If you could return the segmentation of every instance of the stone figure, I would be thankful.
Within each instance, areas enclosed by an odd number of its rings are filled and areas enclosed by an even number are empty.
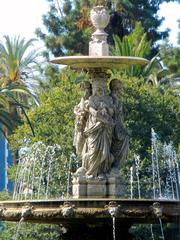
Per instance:
[[[106,85],[103,81],[98,81],[93,84],[93,91],[91,96],[90,86],[86,82],[85,92],[85,96],[81,100],[79,104],[75,107],[74,111],[76,115],[75,134],[74,141],[74,145],[76,148],[77,155],[82,159],[82,167],[76,171],[76,175],[84,175],[89,177],[93,177],[102,176],[105,174],[110,172],[111,168],[114,158],[110,151],[112,140],[112,136],[114,125],[113,114],[114,116],[113,101],[112,97],[108,96],[106,92]]]
[[[88,112],[86,111],[85,110],[85,104],[87,104],[86,102],[92,94],[92,87],[90,82],[86,81],[82,83],[81,83],[80,87],[83,92],[84,90],[84,95],[81,99],[80,103],[74,108],[74,112],[76,116],[75,123],[75,131],[73,145],[74,146],[76,150],[76,154],[81,158],[82,158],[82,154],[83,148],[85,142],[84,135],[84,130],[88,116]]]
[[[76,171],[76,175],[91,177],[119,176],[120,164],[126,159],[128,152],[128,135],[123,123],[123,115],[122,106],[118,98],[118,97],[121,92],[122,83],[118,80],[112,80],[110,83],[110,95],[107,94],[106,89],[106,83],[102,80],[93,83],[93,87],[89,82],[84,82],[80,88],[85,91],[84,97],[82,97],[80,103],[75,107],[74,112],[76,115],[74,144],[77,154],[82,160],[82,167]]]
[[[114,161],[112,165],[111,175],[119,175],[119,170],[121,165],[127,157],[128,153],[129,145],[129,140],[127,131],[124,126],[123,119],[123,114],[122,105],[120,102],[118,97],[120,96],[122,89],[122,82],[116,79],[113,79],[110,83],[110,96],[112,97],[114,106],[114,117],[113,115],[114,123],[114,127],[112,139],[111,151],[114,157]]]
[[[86,175],[94,177],[101,176],[103,177],[103,175],[110,172],[111,168],[114,158],[110,151],[112,139],[112,135],[114,126],[113,115],[114,115],[113,106],[113,102],[112,98],[106,94],[106,88],[103,82],[99,81],[93,86],[93,91],[92,96],[90,96],[88,101],[85,105],[85,110],[88,114],[88,117],[84,131],[85,141],[83,153],[83,166],[86,170]]]

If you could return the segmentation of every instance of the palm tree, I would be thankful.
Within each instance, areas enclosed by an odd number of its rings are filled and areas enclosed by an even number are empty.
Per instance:
[[[0,123],[1,123],[10,131],[14,130],[13,129],[14,123],[12,118],[9,112],[9,103],[6,97],[1,91],[1,88],[0,91]],[[0,127],[0,131],[5,135],[5,132],[2,127]]]
[[[11,132],[12,132],[16,126],[22,122],[22,121],[19,115],[15,116],[13,115],[17,114],[18,110],[18,108],[25,117],[32,131],[33,135],[35,135],[34,130],[29,119],[27,114],[26,113],[26,109],[30,108],[24,104],[20,102],[16,99],[16,95],[21,93],[22,94],[28,95],[31,96],[30,92],[22,85],[17,85],[13,83],[6,87],[1,87],[0,85],[0,122],[4,125],[6,130],[4,131],[3,132],[5,136],[9,135],[6,133]],[[14,111],[14,110],[16,110],[15,114]],[[3,130],[1,127],[1,131]]]
[[[38,55],[39,57],[39,53],[35,50],[29,50],[33,45],[35,39],[30,39],[30,40],[26,42],[24,38],[20,40],[20,37],[15,37],[12,39],[8,36],[4,36],[5,40],[5,43],[1,42],[0,43],[0,79],[4,81],[4,86],[6,86],[13,82],[17,82],[25,85],[29,87],[30,82],[29,81],[29,80],[33,80],[34,76],[35,67],[39,66],[38,65],[37,60]]]
[[[153,57],[145,67],[133,66],[127,67],[121,70],[121,72],[126,74],[126,75],[131,77],[134,76],[139,77],[143,77],[146,83],[156,85],[162,89],[163,85],[170,87],[173,92],[175,96],[180,96],[180,73],[171,73],[168,68],[164,65],[159,53]],[[111,49],[112,55],[124,56],[128,56],[145,57],[149,53],[150,47],[150,43],[151,42],[147,41],[146,34],[140,23],[136,23],[135,29],[130,35],[126,36],[121,40],[118,36],[114,35],[114,45]],[[112,74],[113,77],[117,77],[119,75],[119,71],[113,71]]]
[[[113,35],[114,45],[111,49],[111,54],[115,56],[127,56],[142,57],[146,57],[149,52],[150,52],[151,44],[147,39],[146,33],[145,33],[141,23],[137,22],[135,28],[133,32],[127,36],[123,36],[122,41],[117,35]],[[135,66],[133,66],[127,67],[121,71],[127,75],[131,77],[134,76],[140,76],[140,75],[142,71],[142,67],[133,65]]]
[[[28,41],[19,37],[10,38],[9,36],[4,36],[5,42],[0,42],[0,80],[1,84],[0,86],[1,96],[2,94],[8,99],[9,105],[9,111],[12,118],[17,122],[20,120],[22,111],[24,114],[24,106],[28,105],[28,101],[31,97],[35,98],[34,89],[33,89],[35,82],[36,73],[38,65],[37,59],[40,54],[36,51],[31,49],[35,40],[36,39],[31,39]]]

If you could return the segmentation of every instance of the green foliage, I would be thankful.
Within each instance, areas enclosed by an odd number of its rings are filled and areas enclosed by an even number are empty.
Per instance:
[[[180,94],[179,81],[180,83],[180,60],[179,62],[180,54],[180,48],[176,47],[174,47],[167,42],[165,42],[160,46],[160,50],[159,52],[156,56],[152,58],[148,65],[144,68],[142,74],[145,79],[145,81],[152,84],[161,85],[162,88],[164,84],[165,85],[172,89],[173,92],[172,92],[175,96],[179,96]]]
[[[32,89],[34,77],[34,71],[36,70],[37,64],[36,60],[40,53],[34,50],[30,51],[35,39],[31,39],[28,41],[24,41],[26,40],[19,37],[10,38],[9,36],[4,36],[4,42],[0,41],[0,98],[2,103],[2,96],[7,103],[8,103],[8,107],[3,105],[4,103],[0,105],[0,120],[11,132],[21,120],[21,114],[24,114],[31,127],[32,133],[33,130],[25,111],[26,106],[29,102],[28,99],[35,99],[34,93]]]
[[[79,53],[87,54],[88,50],[88,46],[87,44],[90,37],[90,29],[87,25],[85,30],[78,27],[78,23],[80,24],[81,15],[88,16],[89,10],[85,8],[81,11],[82,4],[85,5],[79,1],[73,1],[73,4],[69,1],[64,1],[62,9],[62,14],[59,15],[59,11],[54,2],[50,2],[50,9],[47,14],[43,16],[43,24],[47,27],[49,34],[43,33],[40,28],[36,30],[37,35],[44,41],[46,46],[51,52],[54,56],[67,55],[73,55]]]
[[[21,146],[23,146],[26,141],[36,142],[41,141],[49,145],[58,144],[62,147],[65,153],[68,154],[72,151],[72,140],[74,124],[74,116],[73,109],[77,102],[80,95],[79,88],[74,81],[74,75],[79,76],[75,72],[67,70],[62,70],[59,76],[59,84],[51,89],[47,89],[41,93],[39,97],[40,101],[40,105],[33,108],[28,112],[29,117],[32,124],[35,132],[34,138],[27,124],[25,124],[18,129],[12,137],[12,141],[11,142],[14,148],[17,149]]]
[[[38,64],[36,61],[39,54],[37,51],[33,50],[29,52],[28,52],[31,47],[32,47],[35,40],[36,39],[30,39],[30,40],[26,42],[25,39],[20,39],[20,37],[18,37],[10,38],[9,36],[5,36],[5,42],[0,42],[0,79],[4,81],[4,86],[6,86],[13,82],[18,82],[22,84],[23,82],[26,86],[25,81],[26,81],[30,79],[32,80],[34,76],[33,75],[34,66]]]
[[[5,95],[2,93],[2,89],[0,87],[0,122],[5,126],[11,131],[12,131],[14,125],[13,118],[12,120],[11,115],[9,111],[9,102]],[[5,136],[5,131],[4,133],[2,127],[1,130]]]
[[[11,197],[8,191],[4,191],[0,192],[0,201],[6,201],[10,199],[11,199]]]
[[[150,52],[151,45],[150,41],[147,40],[147,34],[145,33],[141,23],[137,21],[134,29],[132,33],[126,36],[121,40],[119,39],[117,35],[114,35],[114,39],[115,45],[116,46],[112,47],[112,55],[127,56],[146,57]]]
[[[44,225],[38,224],[26,223],[22,223],[20,227],[19,233],[18,236],[18,240],[43,240],[41,239],[48,240],[59,240],[61,231],[61,228],[57,225],[48,225],[42,224]],[[0,231],[0,239],[5,240],[13,240],[15,236],[17,227],[17,223],[14,223],[2,222],[0,226],[3,231]]]
[[[113,36],[114,41],[114,45],[111,49],[111,54],[114,56],[127,56],[144,57],[148,56],[149,53],[151,48],[151,43],[147,39],[147,34],[145,33],[141,23],[137,21],[135,28],[133,32],[127,36],[124,36],[122,40],[116,35]],[[124,72],[129,76],[139,76],[142,72],[142,67],[138,66],[131,66],[126,68],[121,71]]]
[[[122,100],[124,106],[125,118],[131,141],[131,145],[130,148],[132,152],[140,154],[142,159],[148,157],[148,149],[150,146],[151,128],[154,128],[162,140],[168,142],[173,139],[175,145],[177,148],[179,135],[179,123],[178,118],[179,104],[168,89],[162,94],[159,88],[144,83],[144,79],[130,78],[124,75],[119,75],[118,78],[123,79],[124,85]],[[33,143],[34,142],[41,141],[49,145],[58,144],[62,147],[63,150],[69,157],[73,150],[72,145],[74,122],[74,118],[73,107],[79,102],[80,96],[79,87],[74,82],[75,73],[71,71],[67,70],[61,72],[60,78],[58,86],[55,87],[42,92],[40,96],[40,105],[30,110],[28,114],[35,130],[36,137],[33,137],[26,123],[19,128],[11,138],[12,145],[15,150],[24,145],[27,140]]]
[[[167,68],[169,69],[170,73],[175,73],[180,72],[180,47],[174,47],[170,44],[168,42],[164,42],[160,47],[160,57]]]
[[[178,116],[179,114],[179,103],[175,97],[172,94],[171,90],[168,89],[167,88],[163,95],[160,90],[156,85],[152,85],[144,84],[144,79],[132,78],[127,78],[124,74],[118,78],[122,80],[124,84],[123,89],[122,103],[123,102],[125,118],[130,140],[130,150],[128,160],[124,166],[122,170],[123,181],[126,182],[127,187],[125,193],[125,197],[130,197],[130,169],[135,163],[135,155],[139,155],[141,160],[140,163],[140,175],[139,175],[142,187],[141,192],[143,197],[152,198],[152,181],[151,158],[151,128],[154,128],[156,133],[158,133],[159,137],[162,142],[168,142],[173,141],[177,151],[179,143],[180,131],[179,133],[180,125]],[[134,197],[138,198],[138,194],[137,183],[134,185],[136,186],[135,190]],[[135,168],[133,171],[135,175]],[[136,177],[134,181],[137,181]]]
[[[40,28],[36,30],[37,36],[43,40],[48,50],[55,56],[80,54],[87,55],[88,51],[88,44],[92,30],[92,28],[89,17],[90,10],[93,6],[98,4],[99,1],[93,0],[83,0],[63,1],[61,6],[56,3],[59,1],[54,1],[50,1],[50,10],[43,17],[43,21],[48,33],[43,32]],[[136,22],[141,22],[143,27],[147,33],[147,38],[152,41],[153,47],[154,49],[155,47],[154,43],[158,40],[167,37],[167,31],[161,32],[157,30],[163,20],[158,18],[157,13],[159,9],[159,5],[163,2],[169,2],[163,0],[153,1],[139,0],[135,2],[131,1],[112,1],[106,0],[105,4],[110,11],[111,17],[109,26],[107,27],[107,31],[109,34],[109,43],[113,46],[113,35],[117,35],[121,40],[125,35],[129,35],[135,27]],[[45,56],[50,56],[46,51]]]
[[[127,126],[130,131],[131,138],[139,141],[141,151],[143,155],[150,144],[150,133],[151,128],[155,128],[155,132],[159,133],[160,137],[163,141],[170,142],[168,141],[173,140],[175,145],[178,146],[179,130],[179,123],[178,119],[179,109],[179,104],[176,98],[171,95],[171,91],[167,89],[167,90],[163,95],[160,90],[160,89],[155,86],[151,86],[144,84],[144,79],[130,78],[123,76],[119,79],[123,79],[124,85],[124,90],[123,99],[125,114],[127,122]]]
[[[17,240],[43,240],[41,239],[48,240],[59,240],[60,236],[60,235],[62,231],[59,225],[47,225],[43,224],[43,225],[38,224],[26,223],[22,223],[20,227],[20,229]],[[13,240],[15,236],[17,228],[17,223],[4,222],[0,222],[0,239],[3,240]],[[6,191],[2,192],[0,192],[0,201],[4,201],[11,200],[12,198],[12,196]]]
[[[22,99],[18,99],[18,94],[31,97],[31,94],[27,87],[22,84],[12,82],[8,85],[3,87],[2,88],[0,84],[0,122],[7,128],[9,132],[12,132],[17,125],[21,123],[22,123],[22,119],[19,117],[23,114],[25,117],[30,127],[33,134],[34,134],[34,131],[31,124],[27,114],[26,113],[25,109],[29,107],[23,103],[25,102],[22,102]]]

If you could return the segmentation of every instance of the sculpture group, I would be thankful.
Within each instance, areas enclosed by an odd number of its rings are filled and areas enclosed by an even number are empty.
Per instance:
[[[74,146],[75,146],[77,155],[82,159],[82,167],[77,170],[75,175],[78,176],[82,175],[88,178],[94,178],[118,177],[121,164],[126,158],[128,153],[128,135],[123,122],[123,116],[122,105],[118,98],[121,93],[122,87],[121,81],[114,79],[109,84],[109,95],[108,93],[106,83],[103,79],[95,79],[90,82],[83,82],[80,88],[84,91],[84,95],[81,99],[80,103],[75,107],[74,111],[76,115],[75,127]]]

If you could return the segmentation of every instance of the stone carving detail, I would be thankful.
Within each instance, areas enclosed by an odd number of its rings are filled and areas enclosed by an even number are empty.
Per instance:
[[[92,35],[92,40],[89,44],[89,55],[92,56],[105,56],[109,55],[109,47],[107,43],[107,38],[108,34],[104,31],[104,28],[108,25],[110,18],[109,14],[105,7],[103,6],[96,6],[91,10],[90,15],[91,21],[96,30]]]
[[[74,213],[75,206],[68,202],[64,202],[63,206],[60,206],[61,212],[64,217],[69,217],[73,215]]]
[[[108,213],[112,216],[110,217],[117,217],[117,216],[120,212],[121,205],[119,205],[115,202],[109,202],[109,205],[107,205],[106,204],[105,209],[107,209]]]
[[[81,85],[81,89],[84,91],[84,95],[81,99],[80,103],[73,109],[76,116],[75,127],[74,145],[76,149],[76,153],[82,161],[82,167],[79,168],[74,175],[73,182],[73,198],[94,197],[119,197],[121,193],[122,187],[119,182],[120,181],[119,174],[121,163],[126,159],[128,151],[128,135],[123,123],[122,105],[118,99],[121,92],[122,83],[117,80],[112,80],[108,89],[107,85],[109,75],[108,77],[107,69],[96,66],[93,68],[89,69],[90,82],[85,82]],[[108,33],[105,33],[104,28],[108,25],[110,17],[107,10],[104,6],[95,6],[91,12],[91,21],[96,30],[92,35],[92,40],[89,44],[89,56],[97,57],[108,56],[109,54],[109,46],[107,42]],[[108,91],[109,88],[110,93]]]
[[[158,218],[162,218],[163,214],[163,208],[159,202],[155,202],[152,207],[153,212],[156,217]]]
[[[82,88],[85,92],[84,96],[74,110],[76,117],[75,132],[74,145],[76,148],[76,153],[82,160],[82,167],[77,170],[76,175],[83,175],[88,177],[95,177],[104,178],[107,176],[119,176],[120,162],[126,159],[128,151],[128,136],[123,124],[122,106],[118,99],[118,95],[121,89],[121,82],[118,80],[112,80],[110,84],[110,94],[107,94],[107,90],[106,79],[103,78],[99,79],[92,79],[92,94],[91,91],[91,83],[85,82]]]
[[[98,29],[103,29],[108,25],[110,17],[105,7],[103,6],[98,6],[94,7],[91,11],[90,16],[93,26]]]
[[[111,175],[115,175],[119,173],[120,167],[127,157],[128,153],[129,146],[129,142],[127,130],[125,129],[123,121],[123,112],[122,105],[119,100],[120,95],[121,97],[122,87],[122,82],[116,79],[113,79],[110,83],[110,96],[112,97],[114,106],[114,114],[113,118],[114,122],[114,129],[112,139],[111,151],[114,157],[114,161],[112,165]]]
[[[31,205],[27,203],[26,205],[25,203],[25,207],[24,205],[21,212],[21,219],[25,219],[25,218],[30,216],[32,214],[33,206],[31,206]]]
[[[84,131],[86,123],[88,118],[88,114],[86,110],[85,109],[85,104],[86,106],[89,98],[92,94],[92,87],[90,83],[90,82],[87,81],[82,83],[80,87],[83,92],[84,90],[84,95],[81,99],[80,103],[74,108],[74,112],[76,116],[75,125],[75,131],[73,144],[76,149],[76,152],[79,157],[82,158],[83,152],[83,148],[85,140]]]

